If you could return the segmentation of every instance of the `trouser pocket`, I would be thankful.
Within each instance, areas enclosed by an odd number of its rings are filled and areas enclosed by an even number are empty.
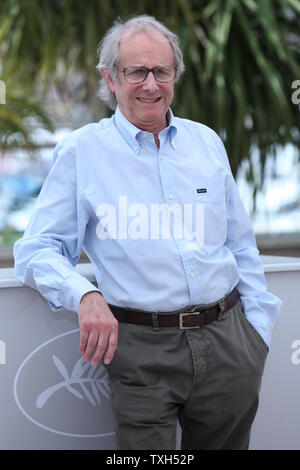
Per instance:
[[[239,314],[244,322],[246,330],[248,330],[249,334],[254,336],[257,342],[258,346],[258,347],[262,348],[263,352],[267,355],[269,351],[269,347],[268,346],[265,342],[262,337],[259,333],[251,323],[246,316],[243,309],[242,305],[241,303],[241,307],[239,310]]]

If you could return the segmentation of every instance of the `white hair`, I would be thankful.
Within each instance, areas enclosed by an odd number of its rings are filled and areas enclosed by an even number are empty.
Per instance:
[[[119,47],[121,39],[126,35],[127,37],[140,32],[146,32],[152,36],[158,33],[164,35],[169,42],[173,50],[176,69],[175,81],[178,81],[184,70],[183,56],[179,44],[178,37],[160,22],[151,16],[145,15],[136,16],[124,21],[120,19],[114,22],[112,26],[101,41],[97,50],[99,59],[97,66],[98,71],[103,68],[109,73],[113,80],[117,81],[117,68],[119,60]],[[115,95],[101,75],[99,83],[98,96],[110,109],[115,110],[117,103]]]

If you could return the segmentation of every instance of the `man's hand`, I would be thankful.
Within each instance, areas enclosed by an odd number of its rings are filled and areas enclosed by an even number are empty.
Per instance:
[[[95,349],[92,364],[94,367],[99,363],[104,355],[104,364],[110,364],[118,344],[118,322],[114,316],[100,293],[95,291],[85,293],[81,299],[78,313],[79,317],[80,335],[80,351],[83,355],[86,362],[89,362]]]

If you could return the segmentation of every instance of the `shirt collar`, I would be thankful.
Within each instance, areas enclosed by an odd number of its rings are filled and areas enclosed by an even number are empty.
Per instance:
[[[125,118],[125,117],[121,112],[119,106],[117,106],[114,117],[114,121],[115,125],[123,137],[134,151],[139,155],[140,149],[140,144],[137,137],[144,132],[135,126]],[[169,125],[164,129],[160,132],[168,132],[170,138],[171,146],[175,149],[174,139],[177,132],[177,128],[175,122],[174,116],[171,109],[169,107],[168,114],[168,119]]]

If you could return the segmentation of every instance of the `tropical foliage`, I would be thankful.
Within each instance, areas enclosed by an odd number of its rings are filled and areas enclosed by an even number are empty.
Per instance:
[[[262,175],[267,152],[276,154],[279,145],[290,143],[300,147],[299,122],[299,108],[291,102],[293,80],[300,79],[300,0],[90,0],[86,2],[75,0],[0,0],[0,58],[3,74],[11,76],[24,87],[30,87],[33,95],[42,97],[53,84],[63,96],[67,95],[84,102],[91,113],[87,115],[89,119],[98,119],[106,112],[96,97],[98,74],[95,68],[97,61],[96,50],[101,37],[116,18],[145,13],[153,15],[164,23],[180,37],[185,59],[186,71],[177,89],[174,111],[178,115],[200,121],[214,128],[224,139],[234,175],[243,159],[248,159],[255,148],[259,149]],[[19,107],[15,112],[22,117],[24,113]],[[7,101],[7,113],[10,108],[10,97]],[[248,177],[253,179],[250,164]]]
[[[54,130],[54,125],[51,119],[35,99],[29,98],[24,92],[24,86],[20,90],[20,86],[12,87],[8,86],[8,90],[6,94],[6,101],[5,105],[0,105],[0,146],[3,151],[12,148],[24,146],[28,149],[34,150],[38,144],[32,139],[32,135],[37,126],[45,127],[49,130]],[[7,79],[4,83],[10,84],[11,80]]]

